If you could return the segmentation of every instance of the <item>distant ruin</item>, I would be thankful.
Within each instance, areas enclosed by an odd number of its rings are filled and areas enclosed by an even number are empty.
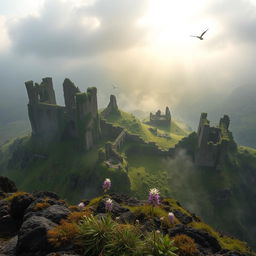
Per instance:
[[[199,166],[217,167],[218,164],[220,164],[225,155],[228,151],[227,148],[232,139],[232,133],[228,130],[230,122],[229,116],[225,115],[220,120],[219,125],[215,127],[211,127],[208,119],[207,118],[207,113],[202,113],[201,115],[197,133],[197,148],[195,154],[195,163]]]
[[[97,142],[101,135],[98,112],[97,97],[97,89],[94,87],[88,88],[86,93],[81,93],[78,87],[75,86],[69,79],[65,79],[63,85],[65,104],[65,106],[56,105],[55,93],[53,87],[52,78],[43,78],[41,84],[34,83],[33,81],[29,81],[25,82],[26,87],[29,100],[28,107],[28,112],[32,130],[32,136],[42,138],[42,140],[47,140],[67,138],[77,138],[84,149],[89,150]]]
[[[88,88],[86,93],[81,93],[78,87],[72,82],[66,78],[63,83],[65,106],[60,106],[56,104],[56,99],[52,81],[52,78],[43,78],[40,84],[35,83],[32,81],[25,82],[26,87],[29,100],[28,107],[28,112],[32,130],[32,136],[42,141],[69,139],[76,139],[82,149],[89,150],[100,141],[101,138],[108,139],[111,141],[106,142],[104,147],[99,149],[99,161],[105,161],[110,167],[121,168],[124,159],[118,151],[125,142],[139,143],[150,147],[152,152],[159,155],[169,157],[175,157],[175,155],[180,149],[182,142],[167,150],[160,149],[156,143],[151,141],[149,142],[144,141],[140,135],[130,133],[123,127],[106,122],[107,117],[119,117],[123,113],[118,109],[116,97],[113,95],[110,96],[110,101],[107,107],[101,112],[101,120],[98,113],[97,96],[97,89],[94,87]],[[194,161],[196,165],[216,168],[223,162],[230,148],[234,145],[236,146],[229,128],[230,120],[228,116],[224,114],[217,127],[211,126],[206,113],[202,113],[200,119],[197,134],[195,134],[197,140],[193,154]],[[163,116],[159,110],[154,114],[150,113],[150,120],[148,124],[169,129],[171,128],[171,113],[167,106]],[[154,135],[158,136],[157,128],[149,128]]]
[[[169,129],[171,128],[171,115],[170,111],[168,107],[166,107],[165,113],[166,114],[162,115],[160,110],[158,110],[155,114],[151,113],[150,112],[150,117],[149,124],[159,126],[163,126]]]

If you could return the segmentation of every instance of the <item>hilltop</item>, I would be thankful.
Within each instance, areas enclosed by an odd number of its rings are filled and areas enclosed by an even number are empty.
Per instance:
[[[50,79],[44,79],[40,85],[30,82],[26,83],[31,93],[28,109],[32,126],[32,135],[11,141],[1,147],[0,160],[0,173],[13,179],[21,190],[30,192],[41,190],[55,191],[71,203],[76,202],[82,197],[90,199],[96,197],[100,194],[102,181],[108,176],[116,184],[111,192],[124,193],[142,199],[147,196],[147,191],[153,187],[159,187],[162,197],[173,197],[179,200],[190,210],[199,214],[207,222],[213,226],[250,243],[253,247],[256,234],[254,213],[256,209],[255,196],[256,151],[252,149],[238,146],[233,138],[232,133],[229,129],[229,117],[224,115],[217,126],[211,126],[206,113],[201,114],[197,132],[190,133],[176,123],[171,113],[167,111],[163,114],[158,111],[154,114],[149,114],[149,119],[142,122],[134,116],[119,109],[116,97],[112,95],[108,106],[99,113],[97,107],[97,88],[89,88],[86,93],[82,93],[70,80],[66,79],[63,85],[66,91],[65,98],[65,106],[59,106],[55,104],[53,87]],[[50,89],[51,98],[47,93]]]
[[[205,223],[197,216],[181,206],[179,202],[170,198],[160,198],[160,204],[153,207],[147,201],[111,193],[89,200],[84,200],[78,205],[70,205],[53,192],[36,192],[32,193],[22,192],[13,192],[14,186],[12,182],[5,192],[1,192],[0,197],[1,212],[0,217],[0,253],[7,256],[18,255],[30,256],[83,255],[95,256],[102,254],[107,256],[122,255],[135,255],[139,256],[156,255],[185,255],[189,256],[202,255],[234,256],[255,255],[251,249],[244,243],[236,239],[221,234]],[[107,208],[106,202],[110,200],[111,208]],[[174,218],[169,218],[169,213],[173,214]],[[5,179],[5,184],[11,182]]]

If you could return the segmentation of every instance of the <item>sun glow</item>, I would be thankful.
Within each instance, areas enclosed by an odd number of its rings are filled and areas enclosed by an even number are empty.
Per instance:
[[[150,31],[148,35],[148,43],[150,47],[150,51],[154,51],[157,55],[174,55],[172,56],[180,55],[181,51],[185,55],[190,52],[191,54],[191,49],[197,40],[193,40],[190,36],[192,34],[198,34],[210,26],[215,26],[213,21],[203,15],[203,10],[205,7],[205,1],[199,0],[196,3],[189,0],[150,0],[147,12],[144,17],[140,20],[140,24],[147,27]]]

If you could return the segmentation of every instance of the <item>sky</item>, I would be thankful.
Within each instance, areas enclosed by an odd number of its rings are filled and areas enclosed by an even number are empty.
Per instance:
[[[30,0],[0,0],[0,107],[8,106],[20,101],[20,108],[27,103],[24,82],[28,80],[40,82],[43,77],[53,77],[58,103],[63,104],[62,83],[67,76],[82,90],[95,85],[98,89],[99,107],[107,105],[110,94],[116,94],[119,105],[125,110],[130,111],[134,110],[155,111],[168,105],[170,109],[181,116],[186,110],[186,106],[199,105],[217,104],[216,100],[230,93],[233,88],[254,83],[256,76],[255,68],[256,60],[255,42],[256,12],[256,1],[242,0],[200,0],[196,1],[184,0]],[[190,35],[199,35],[206,29],[205,39],[201,41]],[[113,90],[113,85],[118,87]]]

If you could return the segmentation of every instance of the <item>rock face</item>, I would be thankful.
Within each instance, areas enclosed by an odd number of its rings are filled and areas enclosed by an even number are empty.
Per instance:
[[[0,239],[4,235],[13,236],[10,240],[3,243],[0,241],[0,255],[7,256],[74,256],[83,255],[80,248],[79,248],[71,242],[65,245],[58,245],[58,247],[53,247],[48,241],[47,232],[57,226],[63,219],[67,218],[71,211],[67,207],[65,202],[61,201],[56,194],[49,192],[38,192],[33,194],[23,193],[8,194],[6,198],[0,201]],[[181,234],[188,236],[194,240],[200,255],[224,256],[246,256],[240,253],[222,249],[217,239],[204,230],[194,228],[189,225],[192,222],[200,222],[199,218],[184,209],[182,210],[181,206],[178,202],[172,203],[174,201],[162,200],[160,206],[162,210],[168,212],[173,211],[178,222],[172,226],[167,226],[163,223],[159,216],[151,216],[142,211],[132,211],[133,206],[137,209],[144,209],[145,205],[147,201],[138,200],[125,195],[111,194],[103,197],[99,201],[90,205],[89,201],[84,201],[90,211],[99,218],[104,218],[107,214],[105,208],[105,202],[107,198],[111,198],[113,205],[111,215],[118,223],[135,225],[143,231],[151,232],[157,230],[172,237]],[[73,207],[72,211],[81,214],[79,207]],[[22,220],[19,226],[15,221],[17,220]],[[174,205],[178,206],[175,210]]]
[[[0,176],[0,192],[4,192],[9,193],[16,192],[17,190],[15,183],[6,177]]]
[[[104,111],[102,113],[103,116],[114,115],[120,115],[120,112],[118,108],[117,101],[115,95],[110,95],[110,101],[106,109],[104,109]]]
[[[197,149],[195,155],[195,163],[200,166],[214,167],[216,168],[223,160],[228,152],[228,147],[233,144],[232,133],[228,130],[230,121],[229,116],[225,115],[221,118],[218,126],[214,127],[215,126],[210,126],[210,122],[207,118],[207,113],[201,113],[197,134]]]
[[[32,217],[25,221],[22,226],[18,234],[17,253],[20,255],[26,255],[26,253],[32,253],[49,250],[50,246],[47,240],[47,231],[53,228],[53,227],[57,225],[55,224],[46,218],[44,217],[36,216],[32,216]]]
[[[80,93],[80,89],[73,84],[69,79],[65,79],[63,85],[65,102],[65,106],[56,105],[55,93],[53,88],[52,79],[50,78],[43,78],[41,84],[34,84],[32,80],[25,83],[29,100],[28,107],[28,112],[32,130],[32,135],[39,139],[48,141],[51,140],[70,138],[80,138],[82,148],[88,150],[95,144],[100,137],[100,126],[98,114],[97,95],[97,89],[94,87],[88,88],[86,93]]]

